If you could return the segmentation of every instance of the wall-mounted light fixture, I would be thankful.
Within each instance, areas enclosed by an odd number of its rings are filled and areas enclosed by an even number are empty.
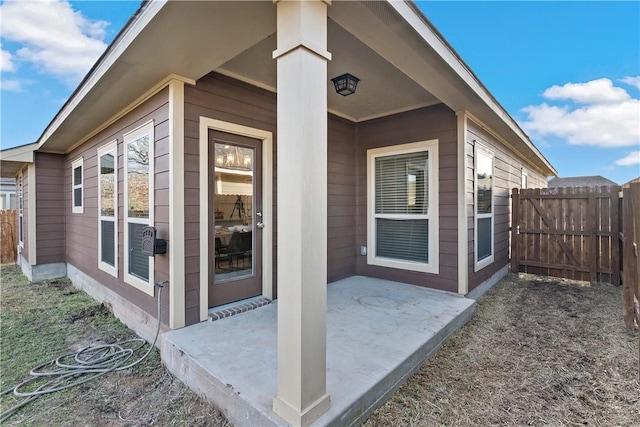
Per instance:
[[[348,73],[346,73],[332,79],[331,79],[334,84],[337,93],[343,96],[347,96],[355,93],[357,85],[360,79]]]

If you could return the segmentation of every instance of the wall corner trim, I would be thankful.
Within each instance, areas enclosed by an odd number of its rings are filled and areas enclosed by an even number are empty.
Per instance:
[[[28,164],[28,174],[27,178],[28,192],[27,208],[28,216],[28,222],[27,226],[28,230],[28,254],[29,264],[33,266],[37,265],[37,240],[36,203],[37,194],[36,187],[36,162]]]
[[[457,161],[458,223],[458,293],[465,296],[468,292],[469,281],[468,268],[468,239],[469,235],[468,224],[468,209],[466,201],[466,194],[467,190],[466,179],[466,169],[467,145],[466,141],[467,129],[467,111],[456,112],[457,120]]]

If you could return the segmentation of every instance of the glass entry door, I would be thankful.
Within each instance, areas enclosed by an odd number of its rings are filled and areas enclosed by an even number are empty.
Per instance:
[[[237,135],[216,131],[209,131],[209,179],[210,209],[209,276],[212,280],[209,289],[209,306],[216,306],[262,294],[262,178],[262,141]]]

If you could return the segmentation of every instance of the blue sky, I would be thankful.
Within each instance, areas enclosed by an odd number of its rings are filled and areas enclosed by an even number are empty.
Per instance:
[[[640,2],[544,1],[531,2],[513,1],[452,1],[440,2],[424,1],[417,4],[489,90],[525,131],[562,176],[602,175],[620,184],[640,175]],[[1,41],[0,146],[5,148],[36,141],[87,71],[140,4],[126,1],[2,0],[0,4]]]

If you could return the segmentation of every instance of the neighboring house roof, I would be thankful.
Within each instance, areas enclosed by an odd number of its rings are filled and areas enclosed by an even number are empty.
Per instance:
[[[633,183],[640,183],[640,176],[627,182],[622,185],[624,187],[628,187]]]
[[[276,7],[270,2],[178,2],[158,0],[144,2],[113,41],[39,138],[37,147],[39,151],[67,153],[144,101],[157,89],[166,85],[170,78],[177,78],[190,85],[213,70],[275,92],[276,86],[276,64],[271,53],[276,49]],[[554,168],[418,8],[411,1],[375,2],[333,2],[329,9],[328,47],[333,59],[327,63],[329,78],[347,71],[361,78],[358,95],[347,99],[329,91],[327,108],[330,112],[357,122],[442,102],[455,112],[464,112],[490,128],[525,161],[545,176],[558,175]]]
[[[618,184],[610,180],[599,175],[595,176],[568,177],[563,178],[559,177],[554,177],[548,181],[548,187],[552,188],[561,187],[586,187],[607,186],[617,186]]]

